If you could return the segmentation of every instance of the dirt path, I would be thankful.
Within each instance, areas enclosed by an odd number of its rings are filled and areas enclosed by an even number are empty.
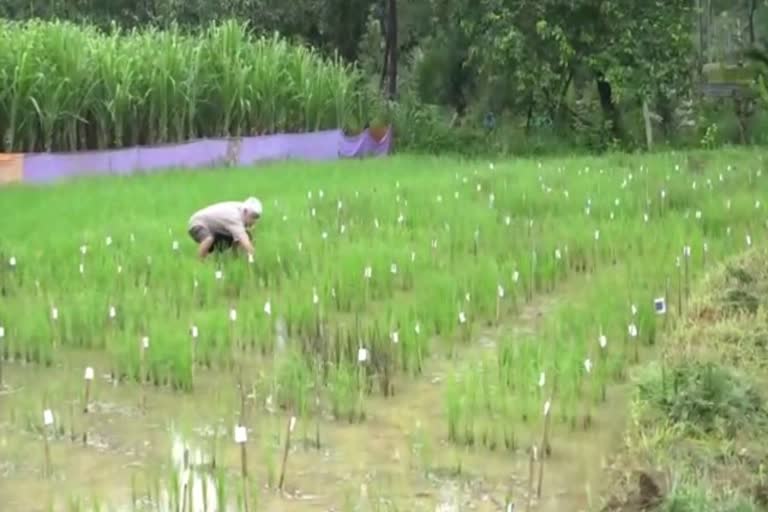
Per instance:
[[[541,328],[547,312],[570,294],[578,292],[592,277],[588,275],[576,275],[553,293],[536,296],[529,302],[520,305],[519,312],[504,319],[500,326],[482,329],[474,335],[472,342],[459,348],[453,361],[441,356],[433,357],[420,378],[406,382],[395,397],[387,400],[376,400],[367,422],[391,433],[390,443],[396,451],[397,437],[406,438],[419,424],[434,433],[432,441],[442,457],[436,457],[429,479],[429,495],[444,510],[456,510],[458,505],[477,510],[499,510],[507,493],[511,493],[517,510],[523,510],[528,498],[528,456],[526,451],[532,442],[539,443],[538,435],[522,442],[523,446],[514,454],[493,452],[481,447],[465,450],[447,443],[447,420],[444,407],[445,381],[453,374],[463,371],[476,361],[496,356],[496,339],[516,333],[534,334]],[[612,451],[620,445],[625,416],[614,412],[625,411],[621,390],[616,388],[604,411],[597,413],[591,431],[570,433],[563,439],[553,438],[553,457],[546,459],[543,491],[539,504],[534,496],[532,510],[551,512],[588,510],[601,486],[601,474]],[[462,458],[465,473],[457,477],[455,459]]]

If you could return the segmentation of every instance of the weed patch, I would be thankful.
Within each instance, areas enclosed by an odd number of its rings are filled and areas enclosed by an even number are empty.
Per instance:
[[[649,403],[671,422],[681,424],[685,427],[686,431],[694,435],[708,435],[717,433],[727,437],[734,437],[737,431],[765,426],[768,416],[763,397],[748,379],[727,368],[708,362],[704,363],[693,361],[682,363],[671,368],[652,375],[649,379],[638,384],[639,399]]]

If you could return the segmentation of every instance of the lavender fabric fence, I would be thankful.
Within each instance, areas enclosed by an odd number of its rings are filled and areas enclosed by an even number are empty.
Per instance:
[[[359,158],[367,156],[381,156],[390,153],[392,129],[388,128],[382,139],[378,140],[367,130],[357,136],[347,137],[340,129],[297,134],[282,134],[234,139],[204,139],[175,145],[148,147],[138,147],[115,150],[62,153],[33,153],[24,155],[22,182],[45,183],[76,176],[93,175],[126,175],[172,169],[190,169],[229,165],[245,166],[263,162],[286,159],[313,160],[332,160],[342,158]]]

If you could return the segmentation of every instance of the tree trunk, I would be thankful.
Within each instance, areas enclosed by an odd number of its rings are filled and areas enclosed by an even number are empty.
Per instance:
[[[602,73],[598,73],[595,79],[602,109],[606,119],[610,121],[611,125],[611,130],[613,137],[621,141],[624,140],[620,114],[613,101],[612,94],[612,90],[611,86]]]
[[[749,32],[749,38],[750,46],[753,47],[755,43],[755,32],[754,21],[755,15],[757,8],[757,0],[750,0],[750,5],[748,22]]]
[[[529,93],[528,104],[526,119],[525,130],[525,134],[527,137],[530,133],[533,115],[534,105],[534,100],[533,93]]]
[[[395,99],[397,95],[397,85],[398,53],[398,35],[397,12],[397,0],[388,0],[388,24],[387,37],[389,49],[389,63],[388,67],[389,81],[388,94],[390,99]]]
[[[566,97],[569,89],[573,81],[574,73],[573,69],[569,67],[567,73],[566,79],[563,84],[557,102],[554,114],[553,122],[556,130],[560,130],[565,124],[565,111]]]
[[[390,40],[386,17],[383,12],[380,21],[381,30],[385,41],[385,45],[382,68],[380,79],[380,90],[384,90],[386,79],[388,75],[388,69],[390,57]],[[382,12],[386,7],[387,0],[382,0]]]

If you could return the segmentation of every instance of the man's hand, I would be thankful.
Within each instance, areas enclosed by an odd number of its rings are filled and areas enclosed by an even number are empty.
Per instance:
[[[247,254],[252,255],[254,254],[254,248],[248,236],[241,238],[238,242],[245,250]]]

